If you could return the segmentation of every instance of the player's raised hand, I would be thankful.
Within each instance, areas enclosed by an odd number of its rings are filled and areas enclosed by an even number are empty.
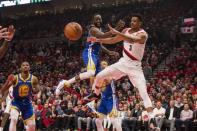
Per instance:
[[[8,29],[6,28],[2,28],[2,26],[0,26],[0,40],[5,37],[8,32]]]
[[[13,38],[15,33],[15,29],[13,25],[10,25],[8,28],[8,32],[7,32],[5,37],[4,35],[5,40],[7,41],[11,41]]]
[[[108,24],[108,28],[109,28],[111,33],[115,35],[119,34],[120,32],[119,31],[112,27],[110,27],[112,26]]]

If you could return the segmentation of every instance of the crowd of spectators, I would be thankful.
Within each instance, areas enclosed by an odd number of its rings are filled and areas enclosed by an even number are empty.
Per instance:
[[[40,15],[24,16],[15,21],[17,31],[15,39],[12,44],[8,53],[1,63],[0,72],[0,84],[3,84],[10,73],[18,73],[20,68],[20,63],[25,60],[29,61],[31,66],[31,72],[39,78],[39,83],[41,90],[40,94],[33,97],[33,103],[36,120],[37,129],[44,130],[68,130],[68,129],[81,131],[82,129],[89,130],[96,130],[95,120],[95,116],[86,106],[82,104],[82,98],[90,93],[90,89],[88,81],[84,81],[72,85],[72,88],[67,89],[58,97],[54,95],[54,91],[58,82],[62,79],[67,79],[72,77],[76,74],[85,70],[82,63],[81,54],[83,47],[84,38],[87,34],[87,28],[92,16],[96,9],[88,10],[83,9],[79,10],[67,10],[63,13],[48,13]],[[144,17],[144,27],[147,31],[149,36],[143,61],[143,67],[146,78],[152,75],[152,70],[156,68],[159,63],[171,52],[172,47],[180,53],[171,63],[167,63],[168,68],[164,71],[156,73],[155,79],[147,81],[147,88],[154,106],[154,112],[156,115],[156,125],[159,127],[167,127],[169,131],[173,131],[175,126],[178,131],[180,131],[184,128],[190,130],[197,126],[197,89],[196,84],[197,80],[196,73],[196,45],[191,45],[188,41],[184,42],[179,31],[179,20],[181,16],[193,14],[197,3],[189,0],[178,1],[172,0],[160,1],[162,2],[150,3],[140,3],[129,5],[123,5],[115,9],[111,8],[102,8],[98,10],[102,14],[104,25],[109,22],[113,25],[121,18],[127,22],[128,14],[134,12],[141,13]],[[142,101],[137,90],[129,81],[127,76],[116,82],[116,87],[118,100],[119,118],[125,131],[143,130],[147,130],[148,122],[147,113],[144,108]],[[65,39],[62,32],[64,25],[70,21],[76,21],[80,23],[84,30],[84,37],[80,40],[76,42],[72,42]],[[118,60],[102,53],[100,58],[110,62],[110,64]],[[111,47],[106,47],[121,53],[122,48],[121,44]],[[104,123],[106,131],[113,127],[110,123],[110,119],[106,119]],[[21,117],[18,124],[18,129],[23,130],[23,123]],[[2,113],[4,108],[0,108]],[[9,21],[5,19],[5,22]]]

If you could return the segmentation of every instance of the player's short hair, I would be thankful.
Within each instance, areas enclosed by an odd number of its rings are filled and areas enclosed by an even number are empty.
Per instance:
[[[22,60],[21,65],[24,63],[28,63],[29,65],[29,62],[27,61],[23,61]]]
[[[143,23],[143,18],[141,14],[132,14],[132,17],[137,17],[140,21],[141,22]]]
[[[98,13],[96,13],[92,16],[91,21],[93,22],[95,16],[98,15],[102,15]]]

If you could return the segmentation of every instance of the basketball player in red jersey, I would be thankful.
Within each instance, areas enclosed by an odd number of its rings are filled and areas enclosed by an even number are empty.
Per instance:
[[[141,15],[136,14],[132,16],[131,21],[131,27],[125,29],[121,32],[120,32],[113,28],[109,25],[110,30],[112,34],[116,35],[116,36],[109,38],[103,38],[95,39],[96,42],[99,42],[105,44],[114,44],[123,41],[123,57],[116,63],[110,66],[98,73],[96,77],[93,85],[93,89],[95,90],[96,95],[100,95],[100,89],[102,88],[102,84],[104,80],[108,79],[112,79],[117,80],[124,76],[128,76],[133,85],[137,88],[142,99],[145,107],[149,113],[149,119],[150,119],[154,118],[153,109],[151,101],[147,92],[146,81],[143,72],[141,64],[141,61],[143,57],[145,48],[146,42],[148,38],[148,35],[144,29],[142,29],[142,25],[143,21]],[[150,127],[153,127],[152,123]]]
[[[4,41],[1,47],[0,48],[0,59],[2,59],[6,52],[8,48],[9,44],[9,43],[13,38],[15,31],[14,26],[12,25],[7,28],[2,28],[0,25],[0,40],[3,39],[4,39]]]

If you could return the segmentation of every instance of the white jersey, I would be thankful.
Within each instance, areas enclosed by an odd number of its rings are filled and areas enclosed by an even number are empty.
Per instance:
[[[148,37],[148,34],[144,31],[146,30],[140,29],[139,31],[132,33],[132,35],[137,35],[141,33],[147,34],[145,35],[147,36],[145,41],[144,43],[140,43],[136,42],[131,43],[127,41],[123,41],[124,46],[123,49],[123,57],[130,60],[134,60],[141,61],[143,57],[145,48],[146,41]],[[125,30],[125,34],[127,35],[131,35],[129,32],[129,30],[132,28],[128,28]]]
[[[11,106],[11,102],[13,98],[13,87],[12,85],[9,89],[8,96],[7,94],[6,101],[6,107],[4,112],[7,113],[11,112],[10,111]]]

